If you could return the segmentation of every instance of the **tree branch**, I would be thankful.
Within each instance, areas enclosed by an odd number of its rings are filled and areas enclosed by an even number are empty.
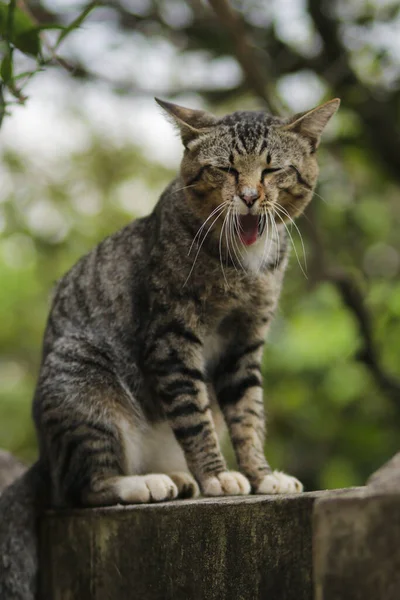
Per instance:
[[[279,102],[273,93],[270,82],[266,75],[266,71],[261,67],[257,49],[252,43],[246,32],[243,21],[238,13],[232,9],[227,0],[209,0],[209,2],[220,21],[230,36],[233,43],[236,57],[242,69],[250,89],[252,89],[256,96],[264,102],[272,112],[276,113],[280,112]]]
[[[314,251],[313,263],[315,275],[321,280],[331,281],[337,288],[344,304],[356,319],[363,346],[356,358],[366,365],[380,388],[400,412],[400,382],[385,373],[380,364],[372,333],[372,322],[361,291],[355,279],[341,268],[329,266],[323,244],[311,213],[307,225]],[[268,77],[259,64],[259,58],[245,31],[239,16],[230,6],[227,0],[210,0],[211,5],[220,21],[231,37],[237,58],[244,72],[249,86],[257,96],[270,105],[270,99],[267,93],[267,85]],[[364,119],[370,111],[378,111],[373,120],[370,114],[366,124],[373,138],[378,132],[375,128],[383,116],[383,108],[359,82],[350,67],[339,41],[336,25],[321,13],[319,0],[309,0],[310,11],[316,20],[316,24],[326,44],[328,58],[331,63],[337,63],[339,57],[341,74],[340,79],[342,88],[347,94],[348,86],[358,85],[367,98],[358,107]],[[392,128],[389,135],[385,116],[384,140],[380,142],[385,151],[383,157],[394,169],[396,165],[400,173],[400,150]],[[397,153],[393,152],[397,147]]]
[[[369,137],[371,146],[377,156],[390,170],[395,179],[400,180],[400,132],[398,128],[397,109],[397,96],[388,99],[376,98],[371,90],[360,81],[352,69],[346,50],[343,46],[340,39],[338,22],[330,16],[328,2],[321,2],[321,0],[308,0],[308,8],[317,30],[323,40],[324,46],[323,55],[327,66],[321,74],[339,93],[346,105],[352,107],[362,120]]]

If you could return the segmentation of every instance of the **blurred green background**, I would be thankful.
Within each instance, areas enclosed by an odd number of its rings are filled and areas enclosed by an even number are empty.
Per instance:
[[[219,114],[239,109],[273,108],[284,114],[301,111],[336,96],[342,97],[342,108],[325,134],[319,153],[322,174],[313,202],[298,224],[303,236],[307,267],[297,231],[291,231],[306,278],[293,253],[280,306],[264,357],[265,395],[269,426],[267,454],[273,466],[296,474],[309,489],[358,485],[400,448],[400,385],[398,381],[400,350],[400,201],[400,10],[398,2],[289,0],[232,2],[235,12],[226,12],[226,2],[202,2],[198,0],[111,0],[92,10],[80,27],[68,35],[57,50],[58,60],[51,51],[60,33],[50,28],[39,35],[47,64],[41,72],[18,79],[19,95],[7,89],[7,75],[2,72],[7,111],[0,133],[0,445],[28,462],[36,457],[36,441],[29,411],[40,359],[42,337],[53,284],[83,253],[134,217],[147,213],[178,168],[181,144],[153,101],[154,94]],[[84,4],[68,0],[19,3],[36,25],[69,24],[84,10]],[[35,71],[38,58],[14,49],[14,73]],[[241,41],[252,59],[246,68]],[[5,57],[10,46],[1,41],[0,49]]]

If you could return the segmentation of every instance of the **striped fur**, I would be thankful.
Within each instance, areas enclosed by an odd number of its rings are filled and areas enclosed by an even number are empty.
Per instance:
[[[315,152],[321,130],[338,106],[336,100],[291,120],[282,120],[260,113],[235,113],[222,119],[159,101],[180,127],[185,149],[180,176],[165,190],[153,212],[104,240],[69,271],[57,285],[44,339],[42,363],[34,403],[34,415],[40,446],[40,460],[51,476],[53,504],[59,506],[149,502],[196,495],[199,490],[208,495],[301,491],[301,484],[294,478],[271,471],[263,452],[265,435],[261,364],[264,340],[278,300],[289,251],[284,223],[300,213],[311,198],[317,175]],[[228,472],[219,441],[226,423],[236,454],[239,472]],[[245,245],[240,229],[250,214],[252,242]]]

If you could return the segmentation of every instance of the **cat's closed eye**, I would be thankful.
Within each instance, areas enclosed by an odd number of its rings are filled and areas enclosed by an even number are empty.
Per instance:
[[[266,175],[271,174],[278,171],[281,171],[282,169],[281,167],[277,167],[275,168],[267,168],[262,171],[262,177],[263,179]]]
[[[219,167],[214,167],[221,171],[226,172],[237,177],[239,174],[239,172],[234,168],[230,166],[229,167],[221,166],[217,166]]]

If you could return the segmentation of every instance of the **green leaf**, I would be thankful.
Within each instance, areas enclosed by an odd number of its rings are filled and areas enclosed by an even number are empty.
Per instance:
[[[24,53],[36,56],[40,54],[41,46],[40,40],[39,33],[35,28],[30,30],[26,31],[16,35],[15,42],[15,46]]]
[[[12,78],[13,74],[13,73],[12,50],[10,50],[4,57],[1,63],[0,72],[1,77],[4,83],[4,84],[8,84]]]
[[[22,79],[26,77],[30,77],[36,74],[41,69],[37,69],[33,71],[26,71],[14,76],[13,79],[14,82],[18,80]]]
[[[7,41],[12,44],[25,54],[29,54],[36,57],[40,52],[41,47],[39,33],[38,29],[35,24],[28,15],[19,8],[15,6],[0,4],[0,36]],[[12,15],[10,12],[12,9]]]
[[[94,1],[89,3],[83,11],[71,24],[64,28],[59,37],[55,46],[55,51],[65,38],[69,34],[80,26],[91,11],[98,5],[98,1]]]

